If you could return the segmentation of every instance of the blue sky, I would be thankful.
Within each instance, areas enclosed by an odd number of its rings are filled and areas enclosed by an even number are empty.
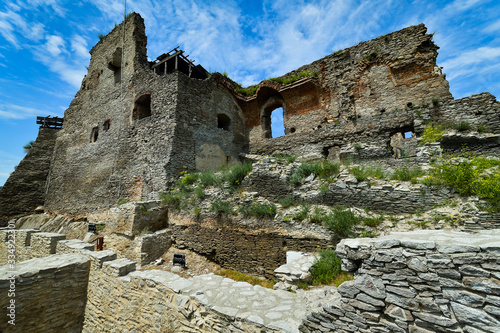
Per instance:
[[[128,0],[127,11],[135,11],[144,16],[148,38],[148,55],[151,60],[178,45],[209,71],[227,72],[231,78],[246,86],[270,77],[281,75],[333,52],[405,27],[423,22],[430,32],[436,32],[434,40],[440,46],[438,63],[447,75],[453,96],[459,98],[486,91],[500,97],[500,2],[496,0],[419,1],[389,0],[350,1],[330,0],[306,1],[284,0],[269,1],[233,0],[212,1],[190,0]],[[98,33],[108,33],[123,18],[123,1],[107,0],[16,0],[10,1],[0,0],[0,186],[4,183],[10,173],[24,156],[22,146],[36,137],[38,130],[35,120],[37,115],[62,116],[80,85],[90,59],[89,50],[98,40]]]

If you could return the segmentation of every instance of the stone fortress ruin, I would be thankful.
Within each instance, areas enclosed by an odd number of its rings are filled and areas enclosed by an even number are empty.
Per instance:
[[[0,265],[1,308],[7,308],[9,299],[3,297],[11,286],[8,263],[9,235],[16,234],[16,328],[26,332],[125,332],[418,332],[500,332],[500,269],[499,212],[480,209],[484,200],[476,196],[462,197],[451,187],[384,180],[365,181],[350,174],[348,165],[378,165],[388,169],[426,167],[444,151],[458,153],[468,150],[494,158],[500,156],[500,104],[489,92],[456,100],[450,94],[447,80],[436,63],[438,49],[424,25],[412,26],[334,53],[279,77],[245,89],[221,73],[209,73],[200,65],[196,65],[178,47],[148,62],[144,21],[135,12],[92,47],[88,73],[64,116],[53,127],[50,119],[42,119],[37,141],[0,191]],[[142,270],[173,247],[192,251],[221,266],[272,279],[291,251],[310,253],[333,246],[354,280],[316,292],[272,290],[208,274],[184,278],[163,270]],[[355,207],[356,214],[383,214],[397,216],[370,230],[379,238],[348,239],[320,224],[297,219],[297,210],[313,205],[318,209],[335,206]],[[240,164],[253,161],[252,170],[238,183],[205,188],[195,199],[178,198],[187,209],[164,204],[163,193],[177,193],[180,175],[184,187],[192,186],[186,175]],[[283,203],[273,218],[251,218],[242,214],[212,209],[214,202],[229,202],[240,207],[256,202],[272,205],[287,196],[299,204],[288,213]],[[301,162],[326,161],[345,164],[334,178],[325,182],[311,173],[296,183],[289,182]],[[480,131],[445,130],[439,142],[419,144],[429,123],[453,123],[459,120]],[[285,135],[273,139],[270,113],[282,107]],[[420,215],[443,214],[432,230],[386,234],[427,225]],[[89,223],[100,226],[106,250],[93,252],[95,237],[87,233]],[[450,212],[456,213],[458,222],[444,225]],[[299,161],[290,163],[276,156],[297,156]],[[0,331],[16,331],[2,320]],[[499,173],[498,166],[487,171]]]

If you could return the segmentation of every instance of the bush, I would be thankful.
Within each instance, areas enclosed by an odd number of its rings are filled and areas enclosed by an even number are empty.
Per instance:
[[[210,212],[220,213],[224,213],[229,215],[233,213],[233,209],[232,204],[227,201],[218,199],[219,200],[216,200],[212,203],[210,208]]]
[[[474,157],[470,152],[466,152],[457,156],[447,156],[443,157],[435,169],[431,170],[431,177],[443,181],[446,186],[452,186],[462,195],[476,195],[493,203],[496,207],[500,201],[500,159],[496,158],[492,159],[481,157]]]
[[[187,174],[182,178],[180,180],[181,182],[187,185],[191,185],[192,184],[198,180],[198,178],[196,174]]]
[[[422,137],[422,139],[421,144],[435,142],[440,142],[445,131],[444,132],[444,127],[440,124],[434,124],[433,122],[429,122],[425,127]]]
[[[324,284],[328,284],[332,283],[335,278],[341,271],[341,259],[337,257],[335,253],[331,248],[328,248],[324,251],[319,251],[320,258],[316,260],[310,270],[312,278],[312,285]]]
[[[242,214],[247,215],[252,215],[256,217],[264,217],[273,218],[276,214],[277,210],[276,206],[272,203],[262,203],[254,202],[248,205],[241,206],[239,210]]]
[[[345,210],[333,209],[331,213],[324,217],[324,222],[325,226],[334,232],[341,237],[344,238],[352,234],[352,230],[355,225],[358,224],[360,219],[350,210]]]

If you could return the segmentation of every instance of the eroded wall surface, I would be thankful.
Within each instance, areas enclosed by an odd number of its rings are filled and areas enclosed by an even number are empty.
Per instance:
[[[32,147],[0,190],[0,226],[5,225],[8,219],[18,215],[32,213],[38,205],[43,205],[46,191],[46,184],[55,143],[56,137],[58,130],[47,128],[40,128],[37,138]]]

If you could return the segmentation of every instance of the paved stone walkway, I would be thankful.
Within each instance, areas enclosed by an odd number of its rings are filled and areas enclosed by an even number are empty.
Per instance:
[[[202,275],[186,279],[170,272],[154,270],[134,271],[121,279],[128,280],[134,277],[151,280],[157,283],[163,284],[177,292],[195,298],[208,308],[232,318],[242,319],[286,332],[298,332],[298,328],[302,320],[308,313],[308,304],[311,305],[311,295],[318,294],[318,298],[325,297],[325,291],[300,292],[296,294],[280,290],[274,290],[258,286],[254,286],[244,282],[237,282],[214,274]]]

